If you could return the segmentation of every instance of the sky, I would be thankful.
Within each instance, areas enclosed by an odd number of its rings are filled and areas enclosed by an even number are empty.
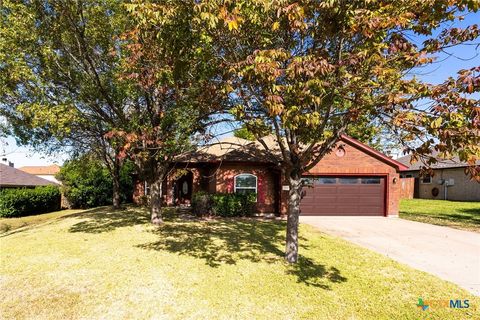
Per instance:
[[[441,83],[450,76],[455,76],[456,72],[461,69],[466,69],[480,65],[480,47],[477,45],[461,45],[447,50],[447,53],[440,55],[438,60],[433,64],[413,71],[414,74],[423,81],[436,84]],[[45,165],[54,164],[62,165],[64,161],[68,158],[66,154],[60,153],[54,156],[49,156],[41,152],[41,150],[33,150],[27,147],[17,146],[14,137],[0,138],[0,157],[5,158],[14,163],[16,168],[29,165]],[[468,25],[480,23],[480,12],[475,13],[470,13],[465,16],[465,20],[455,23],[454,27],[464,27]],[[228,126],[224,128],[220,126],[214,130],[217,134],[222,134],[226,136],[231,135],[232,127]]]

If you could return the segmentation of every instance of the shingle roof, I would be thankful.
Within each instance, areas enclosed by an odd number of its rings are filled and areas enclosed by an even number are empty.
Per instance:
[[[213,141],[195,151],[186,153],[177,158],[177,161],[200,162],[234,161],[270,162],[275,160],[257,141],[251,141],[235,137],[228,137],[217,141]]]
[[[456,156],[449,158],[443,158],[439,156],[438,152],[435,152],[427,157],[434,157],[438,162],[429,166],[433,169],[437,169],[458,168],[465,167],[469,166],[469,164],[460,160],[458,156]],[[422,161],[418,161],[414,163],[410,163],[412,157],[411,155],[407,155],[397,159],[397,161],[404,164],[409,168],[403,171],[416,171],[422,169],[420,168],[426,166]],[[476,160],[476,165],[480,165],[480,160]]]
[[[29,187],[36,186],[57,185],[56,183],[47,180],[25,172],[21,170],[2,164],[0,164],[0,186],[7,187]]]
[[[53,164],[54,165],[44,166],[28,166],[20,167],[19,170],[35,175],[53,175],[57,174],[60,170],[60,166]]]
[[[251,141],[234,137],[230,137],[219,140],[202,147],[195,151],[186,153],[176,159],[180,162],[207,162],[230,161],[242,161],[266,163],[277,163],[282,161],[281,152],[278,145],[276,136],[270,135],[262,138],[269,151],[258,141]],[[396,161],[358,141],[343,134],[341,140],[382,161],[400,170],[407,169],[405,165]]]

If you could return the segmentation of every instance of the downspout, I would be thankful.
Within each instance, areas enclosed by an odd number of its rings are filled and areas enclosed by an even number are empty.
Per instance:
[[[444,185],[444,200],[447,200],[448,190],[448,181],[445,180]]]
[[[444,189],[444,200],[448,200],[448,187],[450,186],[449,183],[449,179],[448,181],[445,177],[444,179],[444,169],[442,169],[441,174],[442,180],[445,182],[443,183]]]
[[[447,200],[448,196],[448,182],[444,177],[444,169],[442,169],[441,172],[441,179],[445,182],[443,183],[444,189],[444,200]]]

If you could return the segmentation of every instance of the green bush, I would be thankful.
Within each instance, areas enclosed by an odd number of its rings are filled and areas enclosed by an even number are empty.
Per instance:
[[[193,193],[192,200],[192,209],[194,214],[198,216],[209,215],[213,214],[212,213],[212,207],[211,194],[204,192],[201,191],[194,194]]]
[[[110,172],[100,161],[93,159],[87,155],[67,161],[62,167],[57,177],[62,183],[62,191],[72,208],[89,208],[107,205],[111,205],[113,196],[113,181]],[[127,163],[121,168],[120,177],[121,202],[131,202],[133,191],[133,182],[131,176],[133,169],[132,163]]]
[[[59,188],[55,186],[46,186],[44,187],[37,187],[33,189],[22,188],[20,189],[5,189],[0,192],[0,217],[18,217],[57,211],[61,209],[61,194]]]
[[[203,192],[194,193],[192,200],[192,208],[195,215],[210,215],[227,217],[242,216],[251,216],[254,212],[256,200],[256,194],[224,193],[210,194]]]

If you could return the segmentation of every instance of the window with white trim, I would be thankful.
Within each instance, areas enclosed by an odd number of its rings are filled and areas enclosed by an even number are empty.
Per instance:
[[[252,193],[257,194],[257,178],[255,175],[251,174],[240,174],[234,177],[234,192],[237,193],[245,194]]]

